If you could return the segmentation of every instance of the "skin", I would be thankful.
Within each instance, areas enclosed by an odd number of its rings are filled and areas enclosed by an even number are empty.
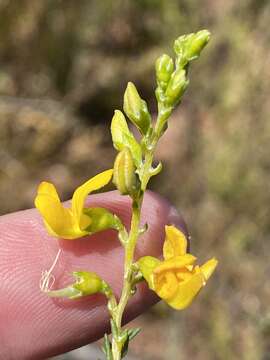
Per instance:
[[[111,230],[76,240],[58,240],[51,237],[47,234],[40,215],[35,208],[10,214],[0,217],[0,356],[0,360],[35,359],[41,359],[63,353],[96,340],[103,336],[105,331],[109,331],[108,324],[109,318],[104,297],[100,295],[93,295],[79,300],[59,299],[53,299],[42,293],[39,288],[39,282],[42,271],[50,269],[59,248],[63,249],[59,260],[53,272],[56,279],[54,288],[61,288],[73,282],[70,273],[75,270],[87,270],[96,272],[112,286],[116,294],[120,295],[122,278],[123,252],[115,232]],[[187,231],[183,220],[164,198],[148,191],[145,195],[142,211],[142,225],[147,222],[150,229],[140,238],[137,248],[136,257],[147,255],[161,256],[164,237],[164,225],[173,224],[186,233]],[[114,191],[91,196],[86,205],[105,207],[118,215],[127,226],[130,222],[130,199]],[[136,293],[130,302],[125,315],[125,321],[131,320],[157,301],[156,297],[144,284],[140,284]]]

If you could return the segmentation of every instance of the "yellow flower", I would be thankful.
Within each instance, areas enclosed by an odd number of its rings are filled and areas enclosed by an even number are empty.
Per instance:
[[[99,174],[89,180],[75,190],[72,199],[71,209],[67,208],[62,205],[56,190],[53,184],[47,182],[43,182],[39,185],[37,195],[35,199],[35,205],[41,214],[47,229],[50,235],[66,239],[77,239],[90,233],[87,230],[91,223],[91,218],[84,213],[84,203],[88,194],[106,185],[111,179],[113,171],[112,168]]]
[[[195,265],[196,257],[187,253],[187,240],[184,234],[179,230],[173,226],[166,226],[165,231],[166,235],[163,250],[164,261],[148,256],[139,259],[138,263],[141,271],[150,288],[156,292],[160,298],[164,300],[172,307],[176,309],[183,309],[190,305],[195,296],[196,296],[214,271],[217,265],[217,261],[214,257],[201,266]]]

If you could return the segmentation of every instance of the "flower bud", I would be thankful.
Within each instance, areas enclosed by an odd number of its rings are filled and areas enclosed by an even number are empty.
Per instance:
[[[136,140],[134,136],[129,129],[124,115],[120,110],[116,110],[112,119],[111,126],[111,131],[113,143],[115,148],[119,151],[123,150],[124,147],[128,147],[132,153],[134,161],[137,167],[139,167],[142,161],[142,153],[140,144]]]
[[[156,61],[155,67],[156,71],[156,76],[158,84],[161,88],[165,90],[173,72],[174,68],[174,66],[172,58],[166,54],[161,55]]]
[[[209,42],[210,36],[210,32],[207,30],[202,30],[194,34],[192,40],[187,49],[187,55],[186,55],[189,61],[193,60],[199,57],[200,54],[203,49],[207,44]]]
[[[113,182],[122,195],[130,194],[134,194],[137,188],[138,182],[137,177],[135,173],[136,170],[132,156],[129,148],[124,148],[117,156],[114,163]]]
[[[203,49],[207,44],[210,38],[210,32],[207,30],[201,30],[199,32],[181,36],[175,41],[174,46],[174,50],[179,58],[179,62],[183,68],[188,62],[198,58],[200,54]]]
[[[186,71],[182,69],[178,69],[178,70],[174,72],[169,83],[165,94],[167,103],[170,105],[175,105],[178,101],[179,103],[180,99],[184,92],[188,84],[188,81],[186,77]]]
[[[151,121],[151,117],[148,110],[146,102],[140,97],[135,86],[132,82],[129,82],[126,89],[124,96],[124,110],[126,114],[132,122],[139,130],[142,134],[146,134],[150,126]]]
[[[124,140],[124,134],[130,134],[130,132],[124,114],[119,110],[115,110],[114,115],[112,119],[111,126],[111,131],[114,147],[118,150],[122,150],[125,145]]]

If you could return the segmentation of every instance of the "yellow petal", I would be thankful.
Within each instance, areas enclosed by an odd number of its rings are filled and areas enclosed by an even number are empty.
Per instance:
[[[60,201],[60,199],[56,190],[55,186],[51,183],[43,181],[44,182],[41,182],[38,188],[37,192],[38,194],[49,195],[57,201],[61,202]]]
[[[193,265],[196,259],[196,257],[190,254],[186,254],[182,256],[178,256],[164,261],[153,270],[154,273],[156,274],[168,271],[176,271],[180,269],[184,268],[189,265]]]
[[[192,301],[202,288],[204,281],[204,277],[202,273],[197,273],[190,277],[188,280],[178,283],[178,288],[173,297],[167,300],[166,302],[172,307],[178,310],[184,309],[185,308],[190,305]]]
[[[165,260],[172,258],[176,256],[182,255],[186,254],[187,246],[187,240],[184,234],[180,230],[173,226],[165,226],[165,231],[166,235],[164,244],[163,249],[163,255]]]
[[[60,201],[59,197],[55,188],[53,184],[45,182],[42,182],[38,189],[38,194],[35,200],[35,205],[41,214],[43,218],[48,231],[51,235],[68,239],[78,238],[84,235],[79,232],[79,229],[74,226],[74,222],[71,213],[69,209],[63,207]]]
[[[166,272],[156,275],[155,273],[153,277],[154,290],[160,298],[161,298],[167,301],[170,299],[174,298],[175,295],[178,290],[178,281],[176,275],[172,272]]]
[[[176,270],[176,275],[178,279],[178,280],[183,281],[188,280],[192,275],[193,277],[193,271],[192,271],[194,267],[191,265],[192,266],[187,266],[177,271]]]
[[[200,265],[200,269],[203,274],[206,281],[208,280],[214,271],[218,263],[218,261],[214,258],[211,259],[201,266]]]
[[[113,171],[114,170],[110,169],[99,174],[92,178],[82,185],[76,189],[73,195],[72,200],[72,212],[79,226],[80,226],[80,223],[85,200],[88,194],[106,185],[110,180],[112,176]],[[83,224],[85,228],[86,227],[91,224]]]

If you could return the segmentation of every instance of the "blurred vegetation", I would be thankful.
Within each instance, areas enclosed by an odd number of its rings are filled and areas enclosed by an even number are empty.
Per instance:
[[[180,34],[207,28],[213,33],[212,40],[199,61],[192,67],[190,87],[179,110],[175,112],[167,133],[159,148],[158,157],[165,164],[165,170],[153,184],[152,188],[167,196],[185,215],[193,240],[191,249],[203,259],[213,254],[221,261],[218,270],[197,301],[186,312],[176,313],[159,304],[151,313],[135,321],[146,325],[145,334],[133,343],[133,352],[141,359],[219,359],[270,360],[270,281],[269,245],[270,222],[269,210],[270,196],[270,121],[269,81],[270,75],[270,2],[263,0],[208,0],[200,2],[194,0],[80,1],[61,1],[1,0],[0,5],[0,208],[1,214],[32,206],[36,186],[43,179],[53,181],[66,199],[78,184],[111,164],[115,153],[112,149],[109,131],[109,125],[114,108],[122,108],[123,91],[128,80],[134,81],[155,112],[153,63],[157,55],[170,50],[173,40]]]

